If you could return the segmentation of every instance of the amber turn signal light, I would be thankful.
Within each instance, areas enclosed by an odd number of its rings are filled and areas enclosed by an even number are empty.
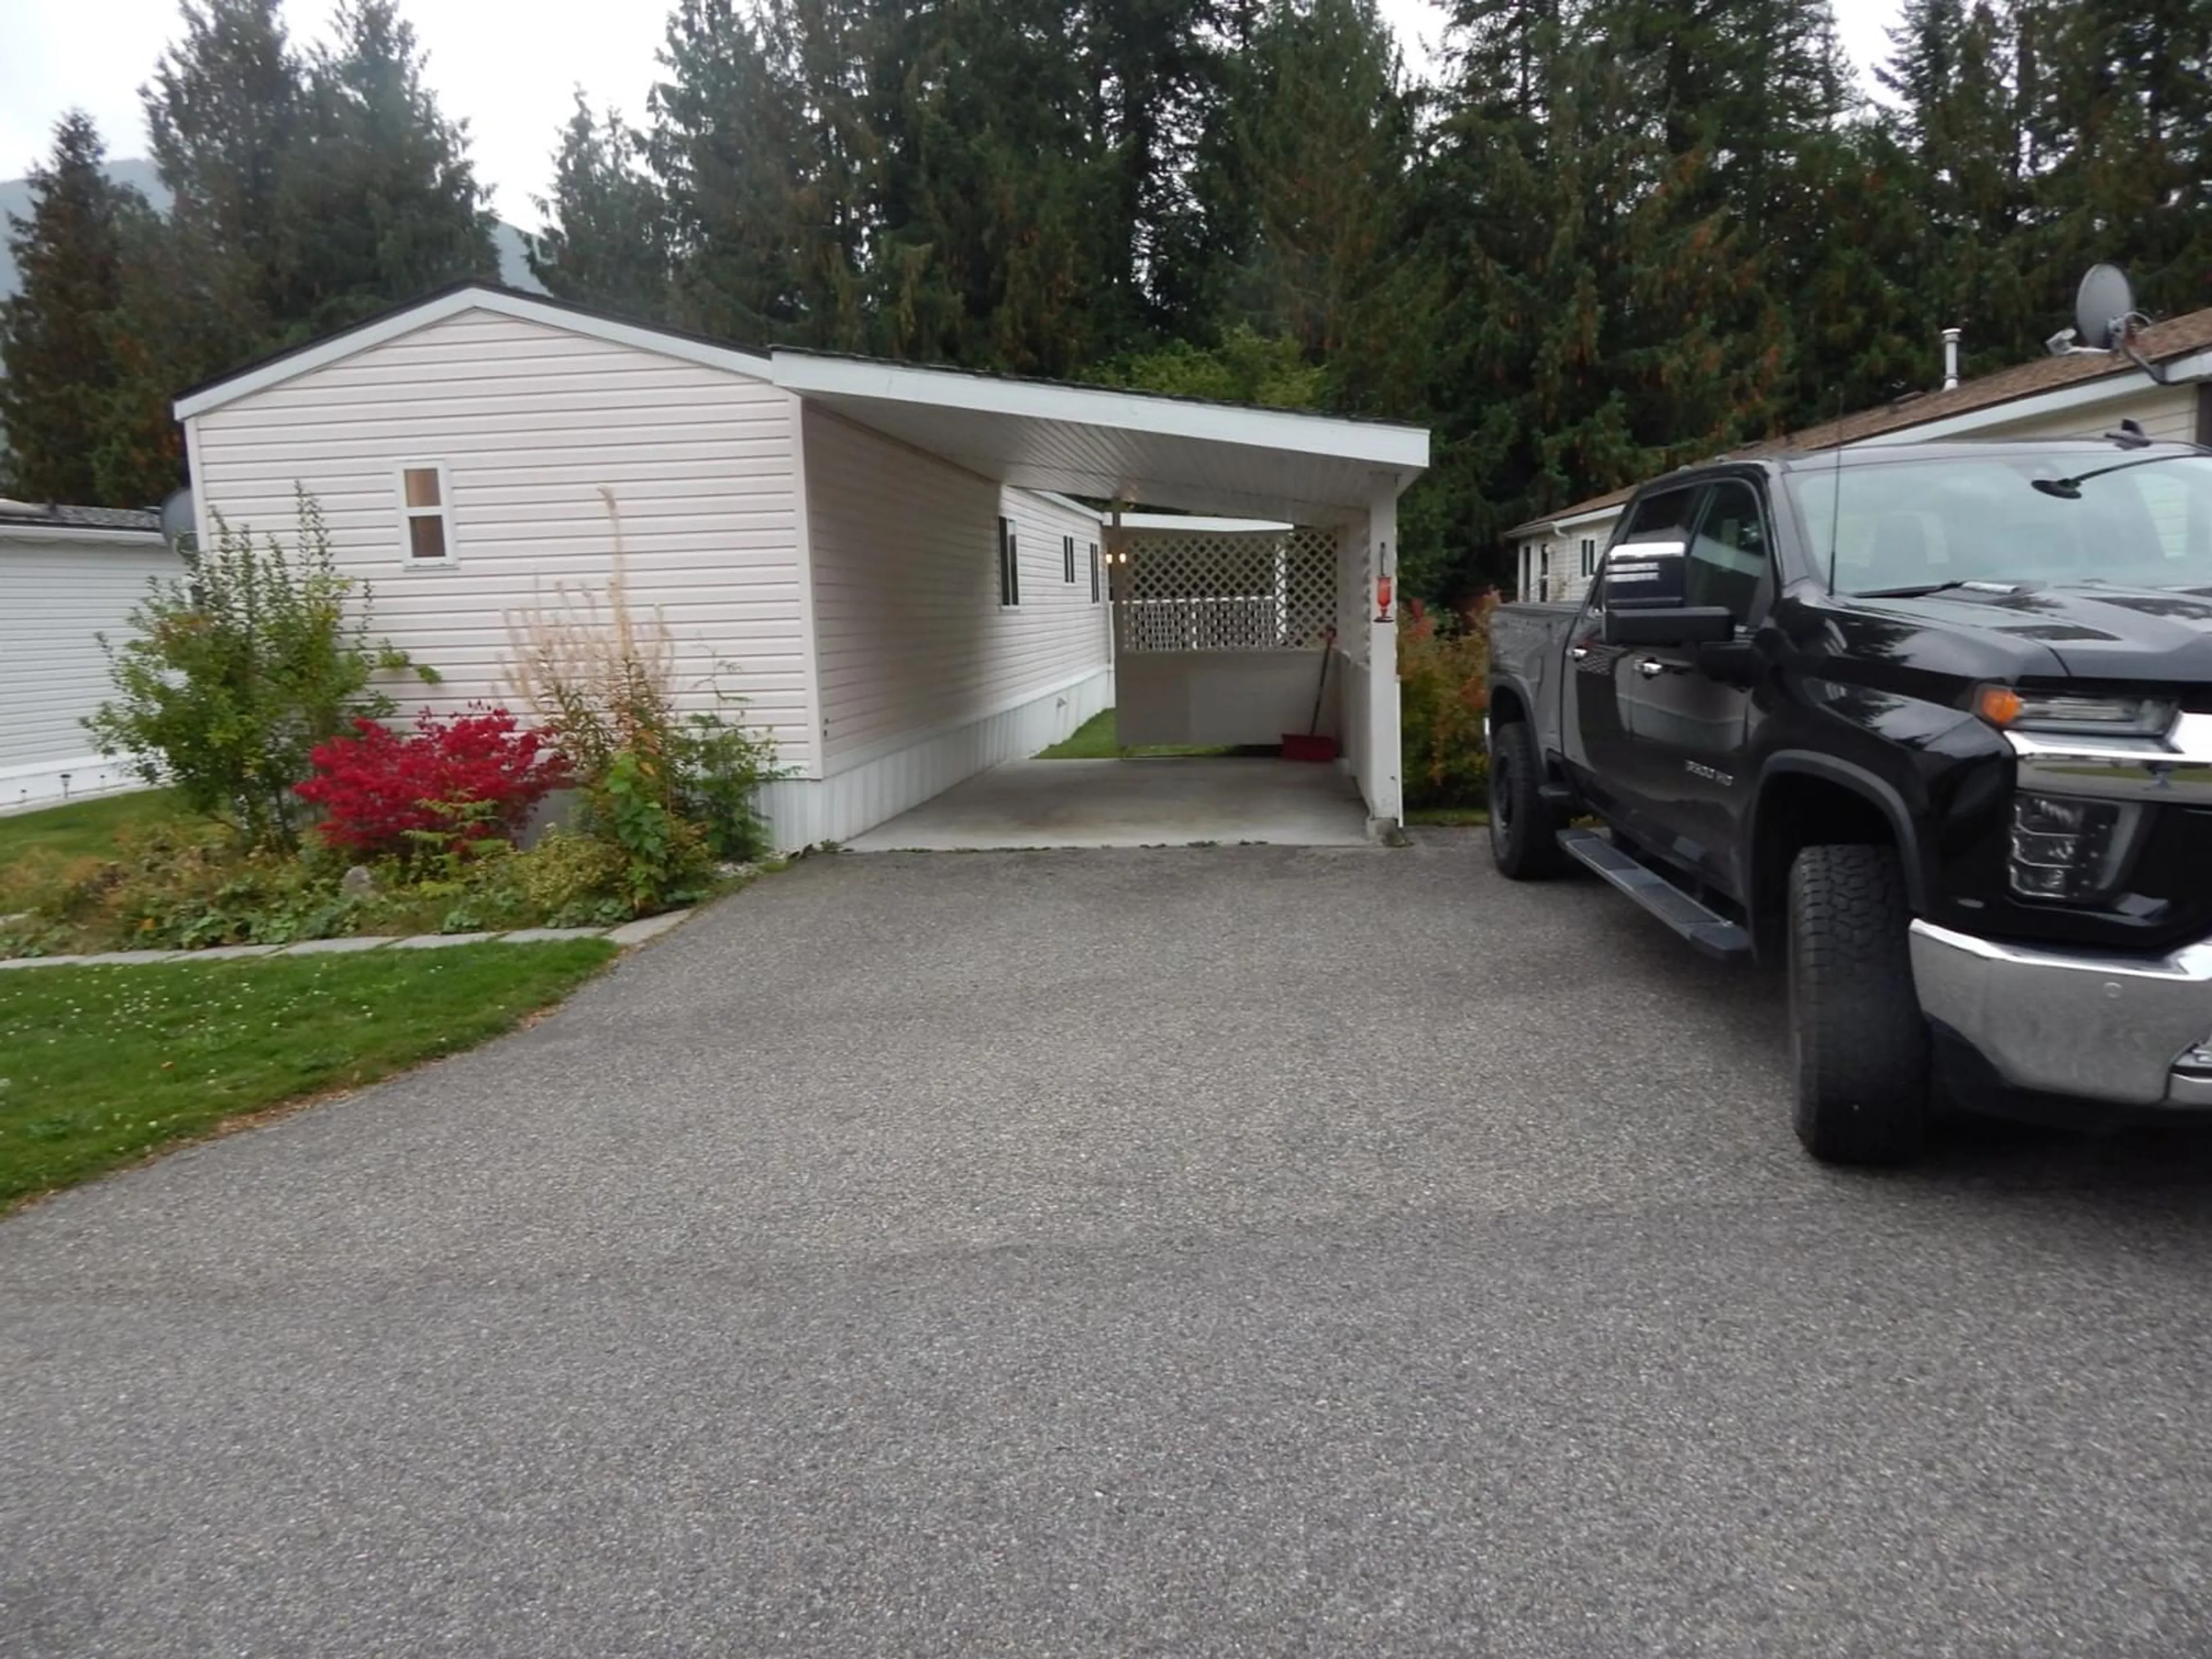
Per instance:
[[[2007,727],[2017,720],[2023,711],[2023,701],[2011,688],[1999,685],[1988,685],[1981,688],[1978,695],[1977,711],[1983,719],[2000,728]]]

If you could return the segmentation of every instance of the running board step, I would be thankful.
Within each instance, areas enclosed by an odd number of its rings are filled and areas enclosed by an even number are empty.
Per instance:
[[[1744,927],[1718,915],[1625,854],[1605,836],[1595,831],[1570,829],[1559,832],[1558,842],[1569,854],[1632,899],[1697,948],[1715,957],[1729,958],[1750,955],[1752,940]]]

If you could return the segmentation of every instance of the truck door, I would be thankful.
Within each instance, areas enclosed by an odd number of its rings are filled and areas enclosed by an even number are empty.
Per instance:
[[[1752,692],[1712,678],[1700,668],[1692,648],[1643,647],[1624,650],[1614,672],[1627,761],[1622,775],[1646,844],[1738,897],[1743,893],[1735,860],[1741,816],[1748,808],[1751,781],[1747,764]],[[1723,606],[1735,615],[1739,637],[1760,622],[1774,593],[1767,521],[1759,492],[1746,479],[1723,479],[1707,485],[1687,540],[1685,601],[1691,606]]]
[[[1590,595],[1569,635],[1563,725],[1569,763],[1581,792],[1632,835],[1647,840],[1657,827],[1648,822],[1639,758],[1630,739],[1625,681],[1643,649],[1607,645],[1604,638],[1604,573],[1614,554],[1638,543],[1686,543],[1706,492],[1706,486],[1694,485],[1647,495],[1635,504],[1621,534],[1601,563]]]

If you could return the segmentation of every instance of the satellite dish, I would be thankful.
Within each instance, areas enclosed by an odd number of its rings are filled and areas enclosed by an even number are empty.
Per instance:
[[[188,487],[173,491],[162,502],[160,510],[161,532],[173,548],[194,537],[197,530],[194,492]]]
[[[2124,338],[2125,319],[2135,313],[2135,305],[2131,285],[2124,272],[2113,264],[2100,263],[2087,270],[2077,291],[2075,325],[2082,345],[2094,350],[2112,350]]]

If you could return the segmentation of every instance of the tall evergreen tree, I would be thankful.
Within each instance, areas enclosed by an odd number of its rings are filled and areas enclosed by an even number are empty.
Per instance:
[[[1890,204],[1906,199],[1921,217],[1921,229],[1901,274],[1911,296],[1920,338],[1917,356],[1922,384],[1934,384],[1939,330],[1961,325],[1972,359],[1994,366],[2016,361],[2051,331],[2027,232],[2033,215],[2021,91],[2014,74],[2019,41],[2014,18],[1986,0],[1906,0],[1900,23],[1890,32],[1893,54],[1875,73],[1900,101],[1885,126],[1893,130],[1893,151],[1875,140],[1870,147],[1911,168],[1904,188],[1890,192]]]
[[[307,60],[298,136],[279,158],[281,233],[272,253],[281,273],[279,334],[285,339],[312,337],[456,279],[498,274],[492,223],[468,157],[465,124],[447,120],[422,80],[423,55],[393,0],[341,0],[332,20],[333,43],[313,50]]]
[[[141,94],[157,168],[173,196],[171,218],[191,248],[216,356],[203,368],[210,373],[252,355],[275,335],[289,310],[289,276],[293,235],[286,220],[285,167],[300,142],[306,93],[305,71],[280,19],[281,0],[181,0],[184,35],[165,52]]]
[[[100,505],[143,505],[160,499],[177,481],[174,428],[165,416],[146,418],[160,400],[151,362],[135,328],[126,286],[132,253],[153,228],[153,216],[143,198],[106,177],[103,144],[90,118],[72,111],[58,124],[51,159],[32,173],[33,216],[11,222],[9,242],[21,276],[20,292],[0,306],[0,427],[7,439],[5,487],[9,493],[37,501]]]
[[[533,199],[547,226],[527,251],[531,270],[550,292],[560,297],[600,304],[627,315],[653,319],[665,313],[670,281],[667,208],[657,184],[641,166],[646,140],[611,110],[596,120],[580,88],[575,108],[556,152],[552,195]]]
[[[1402,90],[1395,40],[1371,0],[1277,0],[1242,25],[1243,39],[1224,70],[1225,95],[1208,122],[1193,191],[1218,268],[1205,286],[1205,313],[1216,323],[1286,333],[1314,362],[1351,349],[1368,326],[1396,326],[1401,319],[1371,317],[1380,269],[1402,199],[1413,143],[1412,105]]]
[[[666,204],[674,276],[668,298],[671,318],[683,325],[750,344],[803,337],[811,307],[800,283],[795,174],[804,114],[793,89],[780,73],[756,16],[732,0],[681,0],[671,16],[661,59],[668,75],[651,94],[647,157]]]
[[[2212,266],[2212,0],[2015,0],[2021,30],[2033,46],[2035,68],[2022,98],[2031,142],[2045,164],[2035,179],[2037,245],[2045,309],[2063,311],[2067,290],[2086,265],[2103,258],[2127,265],[2136,282],[2139,301],[2153,312],[2174,312],[2204,304]]]

